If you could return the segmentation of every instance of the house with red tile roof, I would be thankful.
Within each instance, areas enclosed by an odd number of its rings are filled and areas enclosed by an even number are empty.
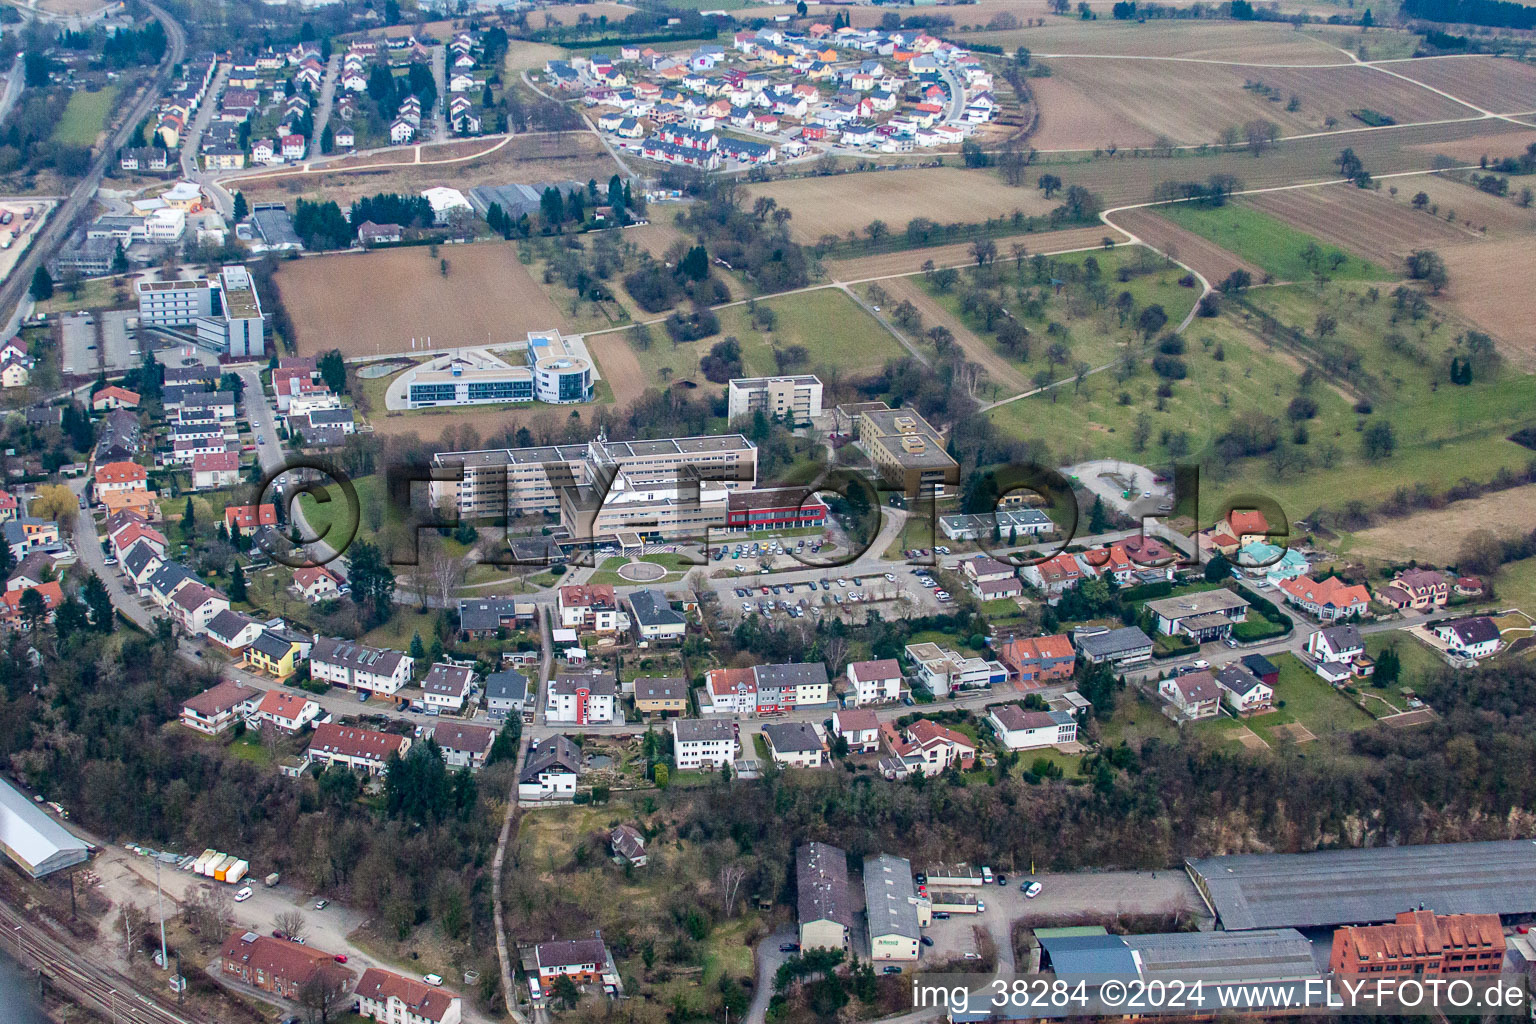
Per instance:
[[[383,1024],[458,1024],[462,1019],[461,998],[441,988],[376,967],[365,970],[354,991],[360,1014]]]
[[[43,599],[46,610],[46,621],[52,622],[55,610],[63,601],[64,597],[59,581],[50,581],[34,587],[6,591],[0,595],[0,622],[8,626],[23,625],[22,601],[27,593],[37,592]]]
[[[1062,552],[1040,563],[1024,566],[1021,570],[1022,577],[1033,586],[1048,595],[1058,595],[1082,582],[1097,575],[1097,571],[1073,554]]]
[[[259,505],[230,505],[225,508],[225,525],[227,530],[232,530],[237,524],[242,532],[248,535],[260,526],[275,526],[277,521],[274,503],[264,503]]]
[[[998,651],[998,659],[1008,668],[1010,679],[1022,683],[1039,685],[1047,681],[1070,677],[1076,664],[1076,655],[1070,639],[1064,633],[1054,635],[1028,638],[1014,637],[1003,643]]]
[[[219,968],[226,977],[282,998],[296,999],[305,987],[317,983],[333,988],[340,994],[350,987],[353,973],[336,962],[334,955],[290,940],[262,935],[255,932],[236,930],[229,935],[219,952]]]
[[[890,776],[903,777],[915,773],[931,776],[940,774],[956,763],[965,771],[973,765],[977,751],[976,743],[965,735],[927,719],[920,719],[898,734],[892,722],[881,723],[882,738],[894,757],[881,762],[881,770]]]
[[[1232,509],[1213,529],[1211,535],[1212,546],[1224,554],[1230,554],[1248,543],[1265,541],[1269,535],[1270,525],[1262,512],[1254,509]]]
[[[138,393],[116,385],[110,385],[93,394],[91,405],[93,411],[104,411],[125,408],[137,408],[142,398]]]
[[[1348,584],[1336,577],[1330,577],[1318,582],[1304,574],[1292,580],[1281,581],[1278,585],[1286,601],[1322,621],[1335,621],[1357,615],[1364,615],[1368,610],[1370,597],[1365,585]]]
[[[222,733],[253,708],[266,691],[233,680],[226,680],[186,700],[180,714],[180,721],[184,726],[208,735],[217,735]]]
[[[252,718],[259,723],[271,722],[281,733],[294,734],[318,717],[321,709],[318,703],[302,695],[274,689],[266,691],[252,712]]]

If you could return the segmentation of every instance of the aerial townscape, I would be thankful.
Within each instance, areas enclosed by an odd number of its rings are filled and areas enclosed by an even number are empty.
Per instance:
[[[1504,0],[589,0],[5,0],[0,23],[0,1019],[145,1024],[842,1024],[1351,1015],[1536,1018],[1536,6]],[[1220,1002],[1112,1003],[1127,992],[1221,992]],[[1381,1006],[1338,999],[1368,983],[1388,990]]]

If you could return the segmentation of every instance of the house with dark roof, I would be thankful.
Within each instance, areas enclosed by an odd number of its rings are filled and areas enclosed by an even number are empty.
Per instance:
[[[826,753],[822,740],[813,726],[804,722],[775,722],[763,726],[762,732],[774,763],[786,766],[813,768],[820,767],[826,763]]]
[[[636,867],[644,866],[649,861],[645,850],[645,839],[637,829],[628,824],[620,824],[614,828],[610,834],[610,848],[614,856]]]
[[[575,794],[577,781],[583,765],[582,753],[574,742],[562,735],[556,735],[532,746],[527,753],[519,779],[519,800],[548,802],[573,800]]]
[[[559,673],[546,687],[546,721],[585,724],[612,722],[615,717],[618,687],[616,678],[610,673],[593,671],[584,673]]]
[[[662,592],[652,589],[644,589],[631,594],[628,599],[631,607],[633,625],[641,640],[653,642],[679,641],[686,634],[687,624],[686,617],[672,607]]]
[[[496,737],[496,731],[485,726],[453,721],[443,721],[432,726],[432,737],[441,750],[445,763],[452,768],[467,768],[472,771],[477,771],[484,766]]]
[[[679,770],[713,769],[731,765],[739,748],[735,723],[716,719],[674,719],[671,723],[674,744],[673,757]]]
[[[520,628],[531,625],[535,621],[536,607],[533,602],[503,599],[460,598],[458,606],[461,632],[471,638],[485,638],[495,636],[499,631]]]
[[[266,691],[231,680],[222,682],[186,700],[183,705],[179,719],[182,725],[208,735],[219,735],[249,713]]]
[[[1007,704],[991,708],[988,721],[1001,744],[1009,750],[1026,750],[1075,743],[1077,738],[1077,719],[1066,711],[1026,710],[1018,704]]]
[[[527,708],[528,680],[524,674],[514,669],[508,669],[489,674],[486,678],[484,685],[487,713],[493,719],[500,720],[510,717],[522,717]]]
[[[1214,673],[1213,677],[1222,690],[1222,701],[1234,715],[1245,716],[1266,712],[1272,709],[1274,693],[1273,687],[1265,683],[1240,663],[1235,662],[1223,666]]]
[[[1219,715],[1222,690],[1209,671],[1198,671],[1163,680],[1159,685],[1159,693],[1185,720],[1199,720]]]
[[[633,698],[636,711],[642,714],[679,715],[688,711],[690,687],[686,679],[678,677],[642,677],[635,680]]]
[[[423,696],[422,702],[430,708],[456,712],[462,710],[470,694],[473,681],[473,671],[470,667],[441,663],[432,665],[422,683]]]
[[[1431,627],[1433,633],[1446,643],[1447,649],[1452,655],[1465,658],[1481,659],[1498,651],[1500,631],[1492,619],[1486,616],[1471,616],[1437,624]]]
[[[1079,655],[1090,664],[1108,663],[1120,667],[1142,664],[1150,660],[1154,645],[1152,640],[1136,625],[1094,632],[1078,631],[1072,636]]]
[[[590,939],[557,941],[541,943],[533,948],[531,959],[538,985],[546,991],[558,977],[566,977],[578,984],[601,983],[606,990],[616,991],[620,982],[617,969],[603,939],[594,937]]]

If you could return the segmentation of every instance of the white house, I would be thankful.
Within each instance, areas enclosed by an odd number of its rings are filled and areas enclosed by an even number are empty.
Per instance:
[[[903,676],[898,660],[892,659],[852,662],[845,671],[850,685],[849,702],[857,707],[873,703],[892,702],[900,700]]]
[[[1159,685],[1159,693],[1188,720],[1196,720],[1218,716],[1222,690],[1209,671],[1201,671],[1186,674],[1162,681]]]
[[[1214,678],[1223,691],[1223,702],[1235,715],[1249,715],[1270,710],[1273,705],[1274,690],[1240,663],[1234,662],[1223,667],[1215,673]]]
[[[422,701],[427,707],[456,712],[462,710],[469,695],[473,679],[473,670],[468,667],[439,663],[432,665],[422,683],[423,695]]]
[[[1310,634],[1304,645],[1306,651],[1317,661],[1325,663],[1349,663],[1364,653],[1364,643],[1358,630],[1353,624],[1319,629]]]
[[[821,767],[825,762],[825,748],[814,727],[804,722],[780,722],[766,725],[761,729],[775,764],[786,766],[812,768]]]
[[[1076,742],[1077,720],[1065,711],[1027,711],[1015,703],[992,708],[987,719],[1000,742],[1009,750],[1027,750]]]
[[[574,798],[578,779],[583,763],[580,749],[569,738],[557,735],[532,746],[526,756],[524,767],[519,777],[519,799],[526,801],[568,801]]]
[[[678,770],[711,769],[730,765],[736,757],[738,742],[735,723],[723,720],[674,719],[671,724],[674,741],[674,760]]]
[[[1434,634],[1445,642],[1450,653],[1467,658],[1480,659],[1496,652],[1499,647],[1499,628],[1488,616],[1475,616],[1452,620],[1432,627]]]
[[[407,655],[393,650],[374,648],[348,641],[322,637],[316,639],[310,658],[311,677],[339,686],[380,695],[392,695],[409,682],[414,671],[414,660]]]
[[[617,681],[611,673],[594,672],[580,674],[559,674],[547,685],[546,721],[553,723],[596,724],[614,721],[617,692]]]
[[[878,750],[880,742],[879,723],[876,713],[867,709],[844,709],[833,713],[833,734],[846,741],[850,751],[860,753],[869,753]]]
[[[652,642],[664,642],[679,641],[685,636],[687,628],[687,618],[672,607],[662,592],[650,588],[632,593],[629,598],[633,624],[641,639]]]
[[[301,695],[275,689],[267,691],[251,713],[250,718],[258,727],[268,722],[281,732],[289,734],[295,733],[318,717],[321,709],[318,703]]]
[[[381,1024],[460,1024],[462,1017],[461,998],[439,987],[428,985],[421,981],[375,967],[369,967],[364,972],[353,993],[360,1014]]]

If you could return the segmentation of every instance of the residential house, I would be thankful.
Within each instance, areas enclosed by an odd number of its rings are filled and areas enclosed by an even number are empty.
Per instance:
[[[484,686],[488,716],[497,721],[509,718],[522,718],[527,709],[528,681],[526,676],[512,668],[486,675]]]
[[[1211,533],[1211,545],[1223,554],[1231,555],[1244,545],[1268,540],[1271,528],[1264,514],[1256,509],[1232,509],[1216,524]]]
[[[1159,685],[1159,692],[1185,720],[1198,720],[1214,717],[1219,714],[1223,690],[1209,671],[1196,671],[1162,681]]]
[[[366,772],[371,775],[383,775],[391,756],[405,756],[413,741],[409,736],[323,722],[316,725],[309,747],[309,755],[312,761],[323,766],[336,765]]]
[[[311,654],[311,677],[345,688],[386,696],[394,694],[411,679],[414,669],[414,660],[407,655],[393,650],[374,648],[348,641],[329,638],[317,638]]]
[[[848,666],[846,672],[849,688],[846,703],[859,706],[875,703],[895,702],[901,698],[903,675],[898,661],[894,659],[852,662]]]
[[[1245,716],[1266,712],[1273,708],[1274,688],[1260,679],[1240,663],[1234,662],[1217,669],[1213,677],[1223,691],[1223,702],[1234,715]]]
[[[713,769],[728,766],[734,761],[739,746],[735,723],[719,720],[674,719],[671,724],[674,743],[674,761],[678,770]]]
[[[109,385],[92,395],[91,407],[94,412],[101,412],[113,409],[135,409],[139,406],[141,397],[138,393],[116,385]]]
[[[441,750],[445,763],[452,769],[466,768],[476,772],[485,765],[497,735],[495,730],[485,726],[459,722],[443,721],[432,726],[432,737]]]
[[[680,715],[686,713],[688,708],[690,688],[687,680],[679,677],[643,677],[635,679],[633,699],[636,711],[641,714]]]
[[[432,665],[422,683],[423,697],[421,702],[429,708],[434,708],[440,711],[458,712],[463,709],[471,691],[474,671],[468,667],[442,663]]]
[[[1154,645],[1152,640],[1138,627],[1128,626],[1114,629],[1094,631],[1083,629],[1074,632],[1074,639],[1077,652],[1088,664],[1099,664],[1107,662],[1118,667],[1126,667],[1150,661]]]
[[[601,938],[540,943],[534,947],[532,959],[541,991],[549,991],[558,977],[567,977],[577,984],[601,983],[607,991],[615,991],[619,983],[619,976],[608,949]]]
[[[1022,567],[1020,571],[1024,579],[1041,592],[1051,596],[1060,595],[1083,581],[1096,575],[1095,570],[1073,554],[1063,552],[1038,563]]]
[[[376,967],[369,967],[364,972],[353,992],[359,1014],[380,1024],[460,1024],[463,1018],[461,998],[441,988]]]
[[[1233,575],[1278,586],[1282,583],[1307,574],[1310,570],[1309,562],[1299,550],[1292,548],[1285,548],[1262,541],[1253,541],[1241,546],[1236,555]]]
[[[380,224],[370,221],[364,221],[358,228],[357,234],[360,243],[365,247],[370,247],[383,244],[391,244],[400,242],[403,237],[403,230],[400,225],[391,223]]]
[[[991,708],[987,720],[1002,745],[1012,751],[1033,749],[1075,743],[1077,739],[1077,719],[1066,711],[1026,710],[1018,704],[1007,704]]]
[[[615,717],[617,682],[613,674],[594,671],[582,674],[559,673],[547,686],[546,721],[555,723],[593,724],[611,722]]]
[[[746,669],[718,669],[707,672],[702,708],[704,712],[743,715],[780,713],[796,707],[824,705],[830,702],[830,683],[823,663],[754,666]]]
[[[1345,583],[1337,577],[1329,577],[1319,582],[1304,574],[1292,580],[1284,581],[1277,585],[1287,602],[1302,609],[1321,621],[1334,621],[1366,614],[1369,604],[1369,593],[1363,585]]]
[[[319,716],[321,709],[318,703],[301,695],[274,689],[267,691],[250,712],[250,720],[259,727],[268,721],[279,731],[290,735],[296,733]]]
[[[325,566],[311,566],[294,569],[292,587],[306,603],[313,604],[339,597],[341,592],[340,588],[344,582],[337,574]]]
[[[916,772],[930,777],[941,773],[955,764],[967,771],[975,761],[977,745],[965,735],[927,719],[919,719],[899,734],[891,723],[882,723],[882,738],[894,757],[881,762],[880,768],[888,777],[904,777]]]
[[[821,767],[825,762],[825,751],[822,741],[813,726],[804,722],[775,722],[764,726],[762,732],[773,760],[778,765],[811,768]]]
[[[650,642],[680,641],[686,633],[687,625],[686,617],[671,606],[662,592],[652,589],[644,589],[631,594],[629,598],[632,621],[641,639]]]
[[[598,633],[613,633],[620,629],[620,615],[612,586],[603,584],[561,586],[558,592],[558,606],[560,626]]]
[[[249,712],[266,692],[233,680],[222,682],[186,700],[180,714],[180,721],[184,726],[208,735],[220,735]]]
[[[998,651],[998,658],[1008,668],[1010,679],[1023,684],[1041,685],[1048,681],[1071,677],[1075,666],[1076,655],[1070,639],[1064,633],[1054,635],[1028,638],[1014,637],[1003,643]]]
[[[239,455],[234,452],[226,452],[194,455],[192,463],[192,486],[194,491],[200,491],[231,487],[239,482]]]
[[[219,951],[219,968],[225,977],[286,1000],[297,1000],[306,989],[318,987],[337,993],[343,993],[350,987],[353,974],[336,961],[334,955],[287,939],[263,935],[250,931],[235,930],[229,935]]]
[[[930,642],[906,645],[905,654],[913,663],[913,679],[936,697],[947,697],[955,690],[981,688],[1005,682],[1008,677],[1008,669],[999,661],[990,661],[977,657],[965,657],[957,652]]]
[[[614,857],[622,860],[634,867],[644,867],[648,861],[645,849],[645,839],[637,829],[628,824],[620,824],[610,832],[610,848]]]
[[[1378,600],[1398,610],[1429,611],[1449,604],[1450,584],[1448,578],[1439,572],[1418,568],[1411,568],[1397,574],[1390,583],[1376,589],[1375,595]]]
[[[224,610],[209,621],[205,628],[204,635],[208,641],[232,656],[243,658],[245,651],[265,629],[262,623],[241,613],[231,610]]]
[[[877,751],[880,745],[879,721],[874,711],[863,708],[838,710],[833,716],[833,734],[847,743],[849,751],[856,753],[871,753]]]
[[[526,755],[522,771],[519,776],[518,796],[520,801],[568,801],[574,798],[578,779],[583,763],[580,749],[568,737],[557,735],[531,745]]]
[[[1471,616],[1440,623],[1431,627],[1432,632],[1446,643],[1448,652],[1458,657],[1480,659],[1493,654],[1499,649],[1499,627],[1488,616]]]
[[[1358,629],[1352,625],[1338,625],[1317,630],[1310,634],[1304,644],[1305,651],[1315,660],[1322,663],[1348,664],[1364,653],[1364,644]]]
[[[1233,624],[1246,618],[1249,603],[1234,592],[1224,589],[1218,589],[1175,596],[1146,602],[1144,607],[1153,617],[1159,632],[1172,636],[1186,636],[1198,644],[1230,636]]]
[[[93,486],[98,500],[104,500],[107,495],[147,489],[147,469],[143,466],[127,461],[115,461],[104,464],[98,464],[93,475]]]
[[[515,601],[511,599],[468,599],[460,598],[459,603],[460,631],[470,638],[494,638],[503,630],[520,628],[533,625],[536,614],[535,605],[529,601]]]
[[[8,627],[26,624],[23,603],[25,596],[30,593],[36,593],[42,598],[44,611],[44,621],[51,623],[54,619],[55,610],[63,601],[64,597],[60,583],[55,580],[23,589],[9,590],[0,595],[0,620]]]
[[[285,631],[264,627],[244,651],[245,665],[254,670],[271,676],[279,681],[284,681],[296,673],[301,665],[307,658],[312,645],[308,640]]]
[[[194,579],[171,593],[167,609],[180,627],[193,637],[205,634],[208,623],[220,613],[229,609],[229,599],[218,591]]]

